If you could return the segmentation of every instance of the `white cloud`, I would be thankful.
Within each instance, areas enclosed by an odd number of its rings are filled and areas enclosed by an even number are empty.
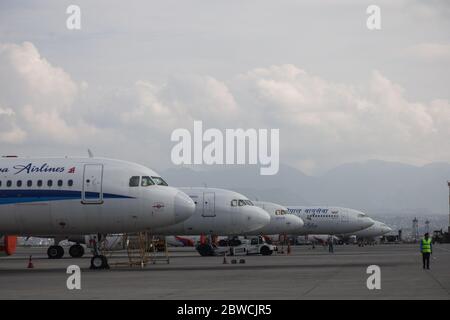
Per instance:
[[[39,148],[41,143],[54,143],[57,148],[95,146],[107,155],[146,163],[150,161],[161,166],[170,166],[170,132],[179,127],[191,128],[194,120],[203,120],[205,127],[230,128],[279,128],[281,136],[281,162],[290,164],[309,172],[331,167],[342,162],[370,159],[398,160],[413,163],[422,163],[450,159],[450,105],[448,100],[442,99],[427,103],[407,100],[404,89],[375,70],[366,83],[350,84],[330,81],[290,64],[258,68],[238,75],[225,82],[208,75],[175,75],[162,82],[140,79],[129,87],[100,89],[84,82],[76,83],[67,72],[49,63],[30,42],[21,45],[7,44],[0,45],[0,83],[4,89],[0,93],[0,144],[7,145],[21,144],[32,150]]]
[[[19,128],[17,126],[14,120],[15,113],[12,109],[0,107],[0,143],[9,143],[18,144],[24,141],[25,137],[26,137],[26,133]]]
[[[406,52],[413,57],[423,59],[429,61],[440,61],[444,59],[450,60],[450,43],[421,43],[407,48]]]
[[[283,161],[299,166],[306,170],[316,167],[329,166],[342,162],[373,158],[384,159],[394,159],[412,162],[423,162],[448,159],[450,155],[449,147],[450,135],[446,128],[450,128],[449,105],[447,100],[435,101],[429,104],[407,101],[402,88],[385,77],[379,71],[374,71],[367,85],[350,85],[331,82],[310,74],[292,65],[283,65],[250,71],[238,77],[238,86],[241,94],[253,96],[254,104],[250,113],[261,117],[262,126],[275,125],[281,128]]]
[[[74,104],[81,90],[87,88],[85,84],[79,85],[72,80],[69,74],[62,69],[51,65],[45,58],[41,57],[36,47],[31,42],[25,42],[21,45],[13,44],[0,44],[0,83],[2,87],[0,94],[0,104],[7,105],[9,109],[0,109],[0,114],[3,118],[8,117],[9,127],[3,126],[1,141],[13,143],[43,139],[49,142],[56,141],[71,143],[84,136],[94,132],[95,128],[89,128],[78,119],[69,124],[69,120],[74,120]]]
[[[124,92],[129,100],[127,107],[119,110],[116,114],[124,125],[137,125],[158,130],[166,134],[177,127],[191,125],[193,121],[197,119],[205,121],[212,125],[219,126],[225,122],[238,119],[239,109],[234,97],[225,84],[209,76],[174,76],[165,83],[160,85],[141,80],[136,82],[133,88]]]

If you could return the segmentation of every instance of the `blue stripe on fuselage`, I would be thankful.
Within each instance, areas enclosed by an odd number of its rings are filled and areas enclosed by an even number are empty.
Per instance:
[[[51,190],[23,190],[18,189],[14,190],[0,190],[0,205],[11,204],[37,202],[61,201],[64,200],[81,200],[82,195],[82,191]],[[114,194],[104,193],[103,195],[103,199],[132,199],[133,197],[126,196]],[[85,195],[86,199],[96,199],[99,197],[98,193],[91,192],[87,192]]]

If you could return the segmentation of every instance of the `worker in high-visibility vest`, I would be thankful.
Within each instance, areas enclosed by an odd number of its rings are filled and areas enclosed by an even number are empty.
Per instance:
[[[423,269],[428,268],[426,269],[430,269],[430,257],[432,253],[432,239],[430,238],[428,233],[426,233],[421,241],[420,246],[421,251],[423,259]]]

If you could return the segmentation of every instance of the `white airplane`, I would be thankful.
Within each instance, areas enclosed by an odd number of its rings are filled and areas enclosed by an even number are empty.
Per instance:
[[[293,234],[299,230],[304,226],[303,220],[299,217],[293,214],[289,213],[287,208],[283,206],[273,203],[269,202],[257,201],[253,201],[254,204],[269,213],[270,217],[270,223],[262,228],[246,234],[247,235],[264,235],[287,234]]]
[[[376,237],[380,237],[392,231],[390,227],[383,223],[379,221],[375,221],[373,225],[363,230],[351,233],[346,234],[342,235],[345,237],[356,236],[357,239],[366,240],[372,240],[376,238]]]
[[[200,236],[166,236],[165,239],[168,245],[168,246],[177,247],[195,247],[196,244],[200,242]]]
[[[154,234],[161,235],[210,235],[214,236],[223,235],[238,235],[245,234],[260,229],[270,223],[270,216],[266,211],[254,205],[248,198],[241,194],[233,191],[215,188],[191,187],[181,187],[179,189],[186,193],[194,202],[196,207],[195,213],[189,218],[177,224],[161,228],[155,228]]]
[[[172,245],[181,246],[198,244],[201,237],[198,235],[211,236],[217,236],[222,234],[231,235],[236,235],[245,234],[260,229],[270,223],[270,216],[266,211],[256,206],[245,196],[236,192],[223,189],[195,187],[197,188],[178,188],[184,192],[194,201],[195,209],[194,214],[187,219],[179,223],[164,227],[151,229],[151,233],[158,236],[176,236],[165,239]],[[79,244],[82,243],[89,245],[94,235],[81,235],[79,236],[71,236],[63,238],[55,238],[55,243],[65,239]],[[106,238],[106,242],[115,245],[111,250],[123,249],[122,243],[118,237],[122,235],[111,235]],[[69,250],[71,257],[80,257],[84,254],[84,250],[80,249],[79,251]]]
[[[303,239],[301,240],[322,244],[327,244],[330,240],[330,236],[336,244],[340,239],[338,238],[340,237],[321,234],[314,235],[312,234],[308,234],[310,235],[305,235]]]
[[[347,208],[335,207],[323,207],[315,206],[311,207],[303,206],[285,206],[288,208],[288,212],[299,216],[304,222],[304,226],[295,234],[300,235],[305,235],[312,234],[316,235],[320,234],[331,235],[340,235],[348,233],[352,233],[363,230],[373,225],[374,221],[361,211]]]
[[[2,157],[0,161],[0,234],[5,244],[4,248],[9,248],[14,238],[8,235],[36,236],[53,235],[102,234],[134,232],[176,224],[189,218],[195,212],[195,204],[185,193],[173,187],[169,187],[157,173],[141,165],[123,161],[98,158],[32,158]],[[91,261],[91,268],[107,268],[107,259],[96,251]],[[49,248],[61,257],[65,252],[59,245]]]
[[[262,209],[268,213],[270,217],[270,222],[262,228],[243,233],[242,234],[247,236],[259,235],[290,234],[300,229],[303,225],[302,219],[294,215],[287,212],[287,208],[274,203],[258,201],[251,201],[254,205]],[[167,236],[166,240],[169,245],[176,247],[195,246],[201,242],[201,236],[189,236],[185,235],[183,236]],[[228,246],[228,236],[219,236],[217,239],[220,246]]]

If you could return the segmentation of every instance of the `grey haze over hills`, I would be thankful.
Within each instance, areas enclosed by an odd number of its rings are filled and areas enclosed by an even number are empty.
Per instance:
[[[365,162],[341,165],[319,176],[309,176],[294,168],[282,165],[278,174],[273,176],[259,176],[259,167],[253,166],[242,166],[224,167],[205,170],[194,170],[190,168],[172,168],[163,172],[164,176],[173,186],[202,186],[227,188],[243,193],[250,198],[276,202],[287,205],[328,205],[349,207],[359,209],[374,215],[390,214],[395,215],[443,215],[448,213],[448,189],[446,181],[450,179],[450,163],[434,163],[420,167],[400,163],[373,160]]]

